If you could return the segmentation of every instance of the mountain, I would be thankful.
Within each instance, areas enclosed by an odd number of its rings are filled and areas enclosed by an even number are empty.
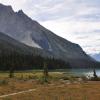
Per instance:
[[[58,59],[61,59],[66,62],[69,62],[71,67],[83,67],[81,68],[95,66],[97,63],[94,59],[87,55],[78,44],[71,43],[70,41],[66,40],[65,39],[60,37],[56,35],[52,32],[42,26],[36,21],[35,21],[30,18],[21,10],[17,11],[19,12],[14,12],[11,6],[7,6],[0,4],[0,32],[2,32],[9,36],[10,37],[23,44],[27,45],[27,49],[28,47],[32,47],[42,52],[38,54],[43,56],[47,55],[49,57],[51,56]],[[24,46],[20,47],[23,48],[23,47]]]
[[[3,33],[0,32],[0,54],[5,53],[3,54],[8,54],[14,51],[14,52],[22,54],[32,54],[33,50],[33,48],[29,47],[24,44],[19,42],[16,40],[15,40],[12,38]]]
[[[42,50],[37,48],[31,47],[28,46],[24,44],[19,42],[20,41],[15,40],[12,38],[8,36],[3,33],[0,32],[0,70],[4,70],[2,71],[8,70],[13,67],[17,70],[28,70],[32,69],[36,68],[34,69],[38,69],[42,68],[43,63],[45,58],[46,58],[46,62],[48,62],[48,67],[51,68],[51,67],[53,68],[52,66],[57,65],[56,67],[55,68],[60,68],[63,64],[63,68],[67,68],[66,67],[68,68],[67,64],[68,66],[68,64],[63,61],[59,59],[57,59],[51,58],[54,56],[50,53],[45,51],[45,52]],[[60,64],[58,65],[56,64]]]
[[[28,55],[32,55],[36,56],[41,55],[43,57],[52,57],[54,56],[50,53],[45,51],[45,53],[43,50],[36,48],[28,46],[16,40],[5,34],[1,32],[0,33],[0,55],[2,55],[2,53],[8,55],[12,53],[13,52],[20,54]]]
[[[94,58],[96,60],[100,62],[100,53],[95,53],[97,54],[90,54],[90,56]]]

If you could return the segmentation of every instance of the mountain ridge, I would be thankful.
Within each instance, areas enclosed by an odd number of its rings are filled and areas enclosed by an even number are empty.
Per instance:
[[[49,30],[42,26],[36,21],[33,20],[29,17],[21,10],[17,11],[19,12],[14,12],[10,6],[8,6],[3,5],[3,7],[1,7],[3,10],[0,9],[0,27],[0,31],[14,39],[20,42],[20,43],[24,43],[25,45],[30,46],[36,48],[37,48],[45,53],[49,53],[49,57],[51,53],[51,55],[56,58],[61,59],[65,61],[70,62],[71,67],[72,66],[79,67],[89,67],[96,63],[97,62],[93,59],[83,51],[83,49],[77,44],[71,42],[59,36],[58,36]],[[7,9],[7,7],[9,7],[9,9]],[[42,55],[41,53],[40,55]],[[6,8],[6,11],[5,9]]]

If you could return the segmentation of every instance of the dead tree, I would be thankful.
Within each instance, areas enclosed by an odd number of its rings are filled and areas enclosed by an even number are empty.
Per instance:
[[[94,78],[97,78],[98,77],[94,68],[93,73]]]
[[[10,67],[9,74],[9,78],[13,78],[14,76],[14,65]]]
[[[48,82],[48,67],[46,62],[44,62],[44,81],[47,82]]]

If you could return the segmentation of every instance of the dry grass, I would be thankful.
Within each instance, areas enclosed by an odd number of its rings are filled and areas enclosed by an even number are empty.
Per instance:
[[[2,76],[0,79],[3,80],[7,81],[7,83],[5,82],[7,84],[1,84],[0,87],[0,95],[2,95],[17,92],[30,89],[36,89],[36,91],[20,94],[3,98],[0,98],[0,100],[100,100],[100,84],[99,80],[98,82],[93,81],[83,82],[84,81],[80,82],[76,81],[76,79],[75,79],[72,81],[71,81],[74,78],[69,76],[65,77],[63,74],[59,73],[51,73],[49,74],[52,79],[49,84],[45,83],[46,84],[41,84],[41,81],[40,83],[39,78],[41,78],[42,74],[41,72],[37,73],[18,73],[14,76],[17,76],[13,79],[6,78],[8,77],[4,75],[4,78],[2,73],[1,77]],[[65,80],[65,79],[67,79],[71,78],[71,80]],[[65,78],[63,80],[60,78]],[[32,78],[33,76],[33,80]]]

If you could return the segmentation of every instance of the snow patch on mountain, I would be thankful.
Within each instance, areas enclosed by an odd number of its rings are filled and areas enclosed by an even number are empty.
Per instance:
[[[32,40],[31,36],[31,32],[29,31],[28,31],[25,37],[22,41],[22,43],[26,43],[26,45],[31,46],[33,47],[34,45],[34,47],[42,49],[43,48],[39,45],[33,40]]]

